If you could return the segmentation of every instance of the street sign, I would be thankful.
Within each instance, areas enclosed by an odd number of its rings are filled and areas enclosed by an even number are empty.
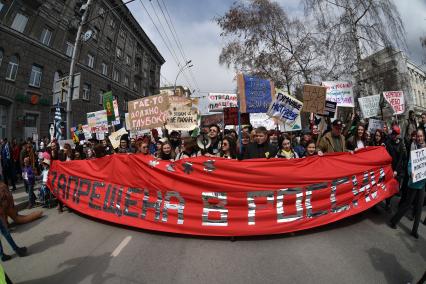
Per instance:
[[[58,101],[58,99],[60,103],[66,102],[70,83],[70,79],[69,76],[65,76],[55,81],[53,92],[53,100],[52,104],[55,105]],[[80,73],[76,73],[74,76],[73,92],[73,96],[72,100],[76,100],[80,98]]]

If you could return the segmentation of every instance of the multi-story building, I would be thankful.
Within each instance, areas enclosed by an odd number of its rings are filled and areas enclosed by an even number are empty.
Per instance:
[[[385,91],[403,91],[406,105],[406,113],[410,110],[414,110],[419,115],[426,110],[426,78],[425,73],[421,68],[411,61],[408,58],[403,52],[391,49],[384,49],[364,59],[362,66],[362,81],[366,90],[366,95],[371,95],[380,94]],[[391,108],[384,103],[383,113],[385,119],[389,119],[392,114]]]
[[[55,81],[68,74],[79,21],[74,11],[76,0],[0,0],[0,137],[13,137],[22,138],[31,137],[32,133],[38,133],[40,137],[48,135],[48,126],[53,120],[55,103],[63,98],[52,95]],[[83,28],[83,32],[87,35],[86,31],[91,30],[93,35],[80,42],[77,55],[76,73],[80,73],[80,88],[72,103],[72,125],[86,124],[86,113],[102,109],[102,94],[111,89],[118,102],[120,113],[124,120],[124,114],[127,110],[127,102],[141,97],[159,93],[160,69],[165,60],[127,8],[121,0],[97,0],[89,7],[88,22]],[[64,112],[62,117],[64,121],[66,117]]]

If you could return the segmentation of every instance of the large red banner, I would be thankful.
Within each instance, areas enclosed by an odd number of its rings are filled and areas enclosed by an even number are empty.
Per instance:
[[[70,208],[93,217],[124,225],[145,229],[186,234],[217,236],[231,236],[275,234],[307,229],[336,221],[363,211],[396,193],[398,185],[393,176],[390,157],[383,147],[372,147],[353,154],[343,153],[292,160],[278,159],[259,159],[242,161],[203,157],[181,160],[173,163],[168,161],[160,161],[148,156],[119,154],[93,160],[62,162],[54,161],[50,170],[48,183],[54,194]]]

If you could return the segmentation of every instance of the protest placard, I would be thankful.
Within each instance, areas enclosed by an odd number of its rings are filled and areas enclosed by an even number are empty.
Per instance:
[[[110,142],[114,149],[118,148],[120,144],[120,140],[122,135],[124,135],[128,133],[125,129],[126,128],[121,128],[121,129],[112,133],[111,134],[109,137]]]
[[[383,95],[386,101],[389,103],[393,110],[395,115],[402,114],[405,112],[405,101],[404,96],[402,91],[390,91],[386,92],[383,92]]]
[[[337,103],[335,102],[327,101],[326,99],[325,104],[325,106],[323,116],[324,116],[332,118],[335,116],[337,109]]]
[[[115,114],[113,102],[113,98],[112,91],[108,91],[102,95],[103,102],[103,106],[107,114],[108,123],[114,121],[116,117]]]
[[[313,85],[305,84],[303,87],[303,109],[301,109],[305,112],[309,112],[319,114],[323,114],[325,109],[326,93],[326,89],[325,87]]]
[[[108,132],[108,120],[106,110],[102,110],[100,111],[87,113],[87,121],[92,133],[103,133]]]
[[[303,103],[287,94],[287,93],[281,90],[277,89],[276,92],[276,98],[272,101],[267,113],[270,117],[274,117],[280,120],[284,121],[288,120],[289,121],[295,121],[297,117],[298,117],[303,106]]]
[[[119,125],[120,123],[120,116],[118,107],[118,103],[116,99],[114,99],[113,102],[114,112],[115,116],[115,120],[112,121],[112,125]]]
[[[90,125],[82,125],[82,131],[84,135],[84,137],[85,139],[83,140],[88,140],[92,138],[92,136],[91,130],[89,126]]]
[[[384,125],[384,121],[379,120],[375,119],[369,119],[368,124],[368,133],[369,131],[372,135],[374,134],[377,129],[383,130]],[[375,136],[371,136],[373,137]]]
[[[425,148],[420,149],[411,151],[411,170],[413,182],[415,182],[426,179],[426,148]]]
[[[136,100],[128,102],[128,106],[130,123],[131,130],[142,129],[150,129],[163,126],[166,123],[167,119],[169,104],[169,96],[165,95],[157,95],[155,96],[151,96]]]
[[[237,75],[238,91],[238,95],[240,102],[240,113],[266,113],[272,101],[272,98],[274,94],[274,85],[271,81],[241,74]]]
[[[265,127],[266,129],[271,130],[275,129],[277,124],[275,120],[267,115],[266,113],[250,113],[250,124],[251,124],[253,128],[257,128],[261,126]]]
[[[380,111],[380,95],[374,95],[372,96],[362,97],[358,99],[362,113],[364,118],[368,118],[378,116]]]
[[[213,124],[219,125],[220,128],[223,128],[224,126],[223,113],[217,113],[219,114],[203,115],[201,117],[201,127],[207,127]]]
[[[282,131],[286,132],[301,131],[302,129],[301,117],[299,114],[296,119],[293,121],[286,120],[284,123],[280,125],[280,129],[282,129]]]
[[[190,106],[186,105],[171,105],[169,111],[167,119],[166,130],[174,130],[189,131],[193,130],[198,126],[197,119],[197,113]]]
[[[230,108],[225,108],[223,109],[224,113],[224,124],[227,125],[238,125],[238,108],[236,107],[228,107]],[[245,125],[250,123],[250,117],[248,113],[241,113],[240,118],[241,122],[240,120],[241,125]]]
[[[329,81],[325,81],[327,82],[322,82],[322,86],[327,87],[326,98],[328,101],[332,101],[337,103],[337,106],[346,107],[354,107],[353,89],[353,85],[351,82]]]
[[[219,93],[209,93],[208,96],[208,111],[211,112],[222,112],[224,108],[234,107],[238,107],[237,95],[235,94]]]

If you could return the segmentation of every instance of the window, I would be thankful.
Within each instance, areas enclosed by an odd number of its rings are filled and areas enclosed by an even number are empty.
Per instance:
[[[4,50],[0,49],[0,66],[1,66],[3,58],[3,51]]]
[[[94,66],[94,61],[95,59],[93,55],[89,54],[87,56],[87,65],[91,68],[95,67]]]
[[[124,84],[127,88],[129,85],[129,78],[126,74],[124,78]]]
[[[125,37],[125,33],[124,29],[120,29],[119,36],[120,34],[120,37],[124,38]]]
[[[74,48],[74,44],[69,42],[66,42],[66,55],[70,57],[72,57],[73,52]]]
[[[128,110],[128,99],[126,98],[124,98],[124,102],[123,107],[124,112],[127,112]]]
[[[16,30],[22,33],[25,29],[26,25],[28,21],[28,17],[20,13],[17,13],[15,16],[15,17],[11,26],[11,28]]]
[[[106,63],[102,62],[101,66],[102,70],[101,71],[103,75],[107,76],[108,74],[108,65]]]
[[[45,45],[49,46],[50,44],[51,39],[52,35],[52,31],[50,29],[46,28],[44,28],[41,34],[40,38],[40,42],[41,42]]]
[[[11,58],[8,65],[6,75],[6,79],[10,80],[15,81],[16,78],[19,65],[19,60],[17,56],[15,55],[11,57]]]
[[[100,35],[100,29],[96,27],[94,27],[93,35],[93,39],[96,40],[98,40],[98,36]]]
[[[105,46],[105,49],[109,51],[110,49],[111,51],[112,44],[112,40],[109,38],[107,38]]]
[[[4,4],[0,2],[0,13],[2,9],[4,5]]]
[[[117,47],[116,52],[117,57],[120,58],[122,57],[122,49],[119,47]]]
[[[29,85],[34,87],[38,87],[39,88],[41,84],[42,74],[42,69],[41,67],[37,65],[33,65],[32,68],[31,72]]]
[[[103,105],[103,94],[106,92],[104,90],[100,90],[99,93],[99,102],[98,100],[99,105]]]
[[[90,85],[85,83],[83,86],[83,97],[82,95],[83,100],[88,100],[89,102],[90,98],[91,85],[90,87]]]
[[[131,64],[131,57],[128,55],[126,55],[126,64],[130,66]]]
[[[110,26],[113,30],[115,28],[116,24],[115,25],[115,20],[114,19],[110,19]]]
[[[117,82],[118,82],[120,78],[119,79],[120,75],[118,70],[114,70],[113,73],[113,80]]]

